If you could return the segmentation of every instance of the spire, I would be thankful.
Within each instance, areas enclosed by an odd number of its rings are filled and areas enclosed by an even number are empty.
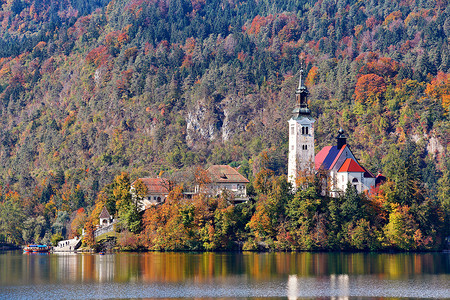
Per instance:
[[[309,116],[310,114],[310,109],[309,111],[307,100],[309,92],[303,81],[303,75],[304,71],[302,66],[300,70],[299,82],[298,87],[295,93],[296,97],[296,106],[292,113],[293,113],[293,117],[294,119],[298,118],[303,115],[304,116]]]
[[[299,84],[297,90],[301,90],[302,87],[304,87],[303,79],[303,75],[304,71],[303,72],[303,67],[301,67],[299,80]]]

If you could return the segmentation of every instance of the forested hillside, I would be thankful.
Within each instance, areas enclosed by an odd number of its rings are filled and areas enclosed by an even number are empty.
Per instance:
[[[136,0],[130,1],[108,0],[2,0],[0,15],[0,169],[1,191],[0,223],[4,239],[17,242],[35,241],[61,231],[76,218],[74,211],[91,210],[101,190],[122,172],[128,172],[132,180],[144,176],[154,176],[211,164],[242,165],[241,171],[253,182],[261,170],[274,177],[287,173],[287,121],[294,105],[294,93],[302,60],[306,71],[312,113],[316,120],[316,152],[324,146],[333,144],[336,132],[341,126],[349,134],[348,142],[363,165],[374,173],[381,171],[389,180],[385,198],[401,207],[390,212],[400,213],[402,207],[429,201],[440,207],[440,221],[447,222],[450,199],[449,117],[450,93],[450,7],[447,0],[333,1],[277,0],[267,1],[245,0]],[[258,199],[266,190],[256,189]]]

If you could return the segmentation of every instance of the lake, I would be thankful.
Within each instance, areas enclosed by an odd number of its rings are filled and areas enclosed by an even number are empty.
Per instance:
[[[238,298],[265,299],[346,299],[375,298],[380,299],[403,298],[450,298],[450,253],[405,253],[397,254],[347,253],[162,253],[158,252],[142,253],[122,253],[101,255],[95,254],[26,254],[16,251],[0,253],[0,299],[128,299],[175,298],[234,299]]]

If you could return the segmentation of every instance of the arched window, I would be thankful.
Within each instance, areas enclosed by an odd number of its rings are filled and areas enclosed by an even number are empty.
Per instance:
[[[161,202],[161,197],[157,197],[157,201],[158,203]]]
[[[358,183],[358,179],[356,178],[355,177],[352,181],[352,183]]]
[[[308,135],[309,134],[309,130],[307,126],[302,126],[302,135]]]

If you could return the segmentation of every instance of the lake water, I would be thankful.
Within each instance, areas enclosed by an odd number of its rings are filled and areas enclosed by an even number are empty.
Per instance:
[[[402,254],[334,253],[133,253],[124,253],[100,255],[96,254],[23,254],[19,252],[6,252],[0,254],[0,299],[133,299],[172,298],[234,299],[238,298],[265,299],[339,299],[450,298],[450,253]]]

